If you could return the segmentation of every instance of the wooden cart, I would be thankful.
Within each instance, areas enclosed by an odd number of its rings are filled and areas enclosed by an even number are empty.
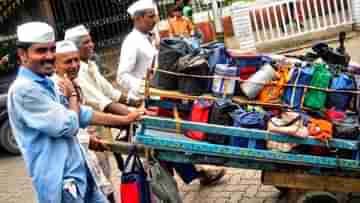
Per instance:
[[[136,143],[141,144],[149,148],[154,149],[156,157],[161,160],[180,162],[184,163],[205,164],[242,168],[263,170],[262,180],[263,184],[275,186],[284,192],[290,191],[293,189],[312,192],[303,192],[301,196],[288,202],[296,202],[300,203],[319,202],[319,198],[326,201],[327,203],[338,202],[332,192],[360,192],[360,178],[359,145],[358,141],[354,141],[339,139],[331,139],[327,144],[314,139],[295,137],[259,130],[192,122],[171,118],[151,117],[145,116],[141,123],[141,129],[138,130],[136,137]],[[287,143],[294,143],[302,145],[329,147],[335,150],[345,150],[352,153],[352,158],[344,158],[330,154],[327,156],[318,156],[309,154],[291,153],[286,153],[268,150],[263,150],[252,148],[249,144],[248,148],[212,144],[205,142],[195,141],[184,136],[183,132],[190,129],[208,133],[239,137],[248,138],[252,141],[257,140],[270,140]],[[149,106],[158,106],[167,109],[187,109],[191,106],[187,102],[175,103],[169,100],[148,99],[147,102]],[[167,93],[161,92],[162,96],[166,95],[170,98],[192,99],[187,96],[179,93]],[[232,99],[236,102],[241,103],[241,98],[236,98]],[[151,90],[156,93],[159,90]]]

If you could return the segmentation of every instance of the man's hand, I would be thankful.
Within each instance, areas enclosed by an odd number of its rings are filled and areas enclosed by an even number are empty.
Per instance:
[[[141,116],[145,114],[145,112],[143,111],[139,111],[135,110],[137,111],[131,111],[127,116],[129,123],[141,120]]]
[[[65,74],[63,79],[61,80],[59,80],[58,84],[64,96],[68,97],[72,96],[73,93],[77,94],[74,86],[72,81],[68,78],[67,74]]]
[[[100,151],[102,152],[108,150],[109,150],[107,146],[103,143],[102,142],[98,137],[98,135],[95,128],[88,128],[87,130],[89,134],[90,138],[89,143],[89,149],[96,151]]]

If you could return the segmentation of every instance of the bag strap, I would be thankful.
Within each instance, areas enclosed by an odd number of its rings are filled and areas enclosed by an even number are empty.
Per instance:
[[[280,125],[276,123],[271,119],[270,118],[270,122],[275,126],[278,127],[287,127],[293,124],[298,121],[302,118],[301,115],[299,115],[287,123],[283,125]]]

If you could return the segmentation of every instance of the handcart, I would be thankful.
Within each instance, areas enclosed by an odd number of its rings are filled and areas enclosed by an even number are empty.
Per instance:
[[[273,185],[283,192],[288,192],[292,190],[303,191],[300,196],[286,202],[296,202],[300,203],[315,202],[339,202],[332,192],[360,192],[360,178],[359,145],[358,141],[353,141],[341,139],[332,139],[327,143],[322,142],[314,139],[294,137],[260,130],[248,129],[210,124],[185,121],[178,118],[169,118],[153,117],[145,116],[141,123],[141,129],[138,130],[136,137],[136,143],[143,145],[153,151],[157,159],[161,160],[186,163],[201,164],[206,164],[231,167],[262,170],[262,183],[266,185]],[[253,141],[256,140],[271,140],[286,143],[295,143],[303,145],[327,147],[336,150],[347,150],[353,154],[352,158],[342,158],[335,156],[318,156],[309,154],[287,153],[257,149],[249,141],[249,146],[245,148],[214,144],[196,141],[184,136],[183,132],[189,129],[209,133],[220,134],[232,137],[239,137],[248,138]],[[150,95],[157,95],[163,98],[181,99],[183,103],[177,103],[170,100],[161,100],[148,98],[146,103],[150,106],[158,106],[167,109],[173,109],[186,110],[189,106],[188,101],[194,99],[195,96],[184,95],[178,92],[172,92],[155,89],[150,89]],[[242,98],[238,97],[233,97],[233,101],[238,103],[249,102]],[[214,99],[211,95],[207,99]]]

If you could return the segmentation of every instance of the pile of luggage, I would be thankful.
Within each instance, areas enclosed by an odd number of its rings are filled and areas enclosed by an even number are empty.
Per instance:
[[[210,94],[216,97],[216,100],[205,99],[200,97],[193,103],[190,111],[183,114],[183,119],[199,122],[252,129],[264,130],[279,134],[284,134],[303,138],[316,139],[322,142],[327,142],[333,138],[338,138],[358,141],[359,128],[360,96],[358,90],[360,86],[360,77],[356,71],[360,69],[358,65],[350,62],[350,58],[344,47],[344,37],[343,32],[340,36],[340,46],[334,49],[323,43],[318,43],[312,47],[312,51],[304,55],[288,56],[283,56],[268,54],[237,54],[227,50],[221,42],[194,49],[186,42],[167,39],[162,41],[159,56],[159,67],[152,82],[155,87],[161,89],[178,91],[191,95],[199,95]],[[194,131],[188,131],[184,134],[193,139],[218,144],[252,148],[277,150],[285,152],[308,152],[312,154],[329,154],[333,150],[323,147],[301,146],[294,144],[234,137],[230,138],[226,136]],[[234,102],[236,97],[243,98],[241,104]]]

